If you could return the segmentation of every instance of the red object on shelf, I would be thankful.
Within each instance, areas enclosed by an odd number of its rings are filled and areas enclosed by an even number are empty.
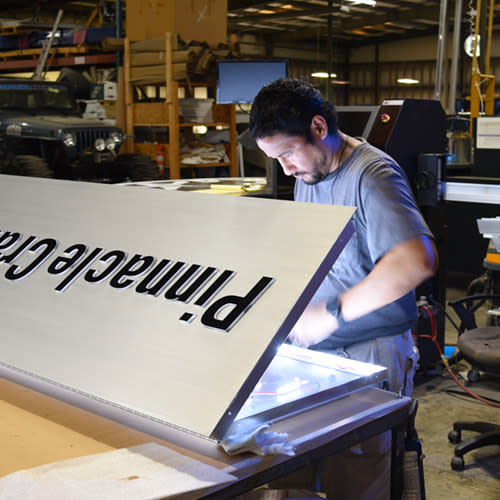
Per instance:
[[[163,179],[165,164],[164,149],[164,145],[157,142],[156,147],[156,163],[158,167],[160,175]]]

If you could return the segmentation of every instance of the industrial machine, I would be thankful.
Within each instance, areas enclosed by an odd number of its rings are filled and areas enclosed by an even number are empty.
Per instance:
[[[446,117],[440,103],[434,100],[412,99],[385,99],[380,106],[341,106],[337,107],[339,127],[342,131],[350,135],[363,137],[371,144],[386,152],[396,160],[404,170],[412,187],[417,195],[419,190],[417,174],[419,170],[419,155],[430,154],[438,157],[446,152]]]

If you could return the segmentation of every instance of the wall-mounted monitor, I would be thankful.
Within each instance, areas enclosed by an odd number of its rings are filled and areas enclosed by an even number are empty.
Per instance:
[[[338,125],[341,131],[351,136],[360,137],[367,139],[375,121],[380,106],[355,105],[353,106],[336,106],[335,108],[338,119]]]
[[[263,61],[247,60],[219,60],[217,63],[218,72],[217,93],[216,99],[218,104],[251,104],[257,94],[263,86],[281,77],[286,78],[288,74],[287,60],[267,60]]]

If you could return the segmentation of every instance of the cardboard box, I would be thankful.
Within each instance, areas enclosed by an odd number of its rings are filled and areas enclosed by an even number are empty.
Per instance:
[[[126,35],[130,41],[148,40],[165,36],[166,32],[178,33],[183,40],[205,41],[210,45],[215,45],[227,42],[227,0],[151,0],[147,1],[141,0],[127,0],[126,9]]]

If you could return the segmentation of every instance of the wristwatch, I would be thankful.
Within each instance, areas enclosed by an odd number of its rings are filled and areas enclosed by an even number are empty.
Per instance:
[[[334,300],[326,303],[326,308],[328,312],[337,318],[339,325],[339,327],[344,324],[346,323],[342,315],[340,301],[337,299]]]

